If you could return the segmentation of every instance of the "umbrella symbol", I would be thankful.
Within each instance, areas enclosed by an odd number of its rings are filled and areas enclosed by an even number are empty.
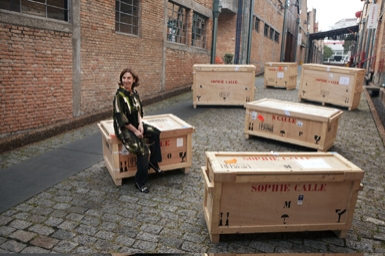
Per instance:
[[[286,218],[288,218],[290,217],[286,214],[284,214],[280,217],[284,219],[284,224],[286,224]]]

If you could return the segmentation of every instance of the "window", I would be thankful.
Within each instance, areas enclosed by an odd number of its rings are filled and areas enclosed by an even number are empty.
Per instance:
[[[264,34],[267,38],[268,37],[269,27],[269,25],[265,24],[264,27]]]
[[[257,16],[255,19],[255,29],[258,33],[259,32],[259,28],[260,20]]]
[[[58,20],[65,21],[69,22],[69,0],[0,0],[0,9],[2,9],[31,15]]]
[[[276,30],[274,36],[274,41],[278,43],[279,43],[279,34]]]
[[[270,31],[269,38],[273,40],[275,31],[273,28],[270,28]]]
[[[192,34],[192,46],[203,48],[207,47],[206,46],[206,22],[206,18],[203,16],[199,14],[194,12],[193,15]]]
[[[116,31],[118,31],[124,33],[136,35],[139,35],[139,0],[116,0],[116,14],[115,21],[116,19],[115,27]]]
[[[167,35],[167,39],[168,41],[186,44],[186,39],[187,17],[187,10],[181,6],[178,5],[170,2],[168,2],[168,10]]]

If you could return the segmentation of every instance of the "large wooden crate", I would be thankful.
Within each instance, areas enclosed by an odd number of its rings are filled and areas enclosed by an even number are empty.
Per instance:
[[[304,64],[302,67],[302,71],[299,95],[299,100],[307,100],[319,102],[323,104],[327,103],[348,108],[348,110],[353,110],[359,107],[361,95],[363,88],[365,70],[363,69],[344,67],[329,66],[317,64]]]
[[[145,116],[143,121],[156,127],[161,131],[160,137],[162,161],[159,165],[162,170],[166,171],[178,169],[182,169],[187,174],[192,164],[192,134],[195,129],[190,125],[172,114],[159,115]],[[102,134],[102,140],[103,154],[106,166],[115,184],[120,186],[122,183],[122,179],[135,176],[136,170],[136,155],[128,152],[122,144],[120,140],[116,138],[113,126],[113,120],[108,120],[97,123]],[[150,172],[155,172],[152,168]]]
[[[206,164],[201,170],[204,182],[204,195],[203,210],[211,241],[215,243],[219,242],[220,234],[280,232],[315,231],[324,231],[329,230],[334,232],[341,238],[345,238],[351,226],[359,189],[363,190],[360,183],[365,173],[358,167],[337,153],[323,153],[319,152],[299,153],[281,152],[277,153],[269,152],[206,152]]]
[[[255,84],[255,71],[256,67],[253,65],[223,65],[195,64],[193,67],[193,106],[195,109],[197,105],[227,105],[244,106],[245,103],[254,100]]]
[[[271,87],[285,88],[288,90],[295,89],[297,85],[298,69],[298,63],[273,62],[266,62],[264,68],[264,88]]]
[[[342,110],[308,104],[289,102],[266,98],[245,104],[246,112],[244,130],[246,139],[250,137],[250,135],[263,137],[316,149],[319,151],[326,151],[333,146],[337,133],[339,119],[343,113]]]

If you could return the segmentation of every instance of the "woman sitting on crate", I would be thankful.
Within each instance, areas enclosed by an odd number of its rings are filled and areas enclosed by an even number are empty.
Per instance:
[[[139,95],[135,88],[139,86],[139,78],[131,69],[127,68],[121,72],[120,77],[119,87],[115,95],[113,102],[113,114],[115,135],[120,139],[125,147],[129,152],[137,155],[137,171],[135,175],[135,184],[140,192],[148,193],[149,191],[146,185],[148,177],[148,170],[151,166],[157,173],[161,173],[162,171],[157,163],[162,161],[160,146],[160,131],[156,128],[142,122],[143,114],[143,110]],[[149,144],[146,143],[147,140]]]

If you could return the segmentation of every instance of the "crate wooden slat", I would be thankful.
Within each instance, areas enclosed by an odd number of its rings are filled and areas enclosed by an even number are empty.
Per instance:
[[[265,98],[257,101],[251,102],[245,104],[246,112],[244,130],[246,139],[251,136],[258,136],[316,149],[319,151],[326,151],[333,146],[337,134],[339,117],[343,114],[343,110],[320,106],[316,106],[308,104],[283,101]]]
[[[299,94],[299,100],[306,100],[318,102],[323,104],[327,103],[348,108],[348,110],[353,110],[359,107],[361,95],[363,88],[365,74],[365,70],[363,69],[344,67],[330,66],[318,64],[303,64],[302,69],[301,80]]]
[[[244,106],[245,103],[254,100],[255,84],[255,71],[256,67],[253,65],[225,65],[195,64],[193,67],[193,84],[192,88],[193,92],[193,106],[195,109],[197,105],[223,105]]]
[[[192,134],[196,129],[173,114],[164,114],[162,115],[149,115],[144,117],[143,121],[156,127],[161,131],[160,138],[162,158],[162,162],[158,164],[163,171],[169,171],[177,169],[181,169],[187,174],[192,164]],[[100,131],[102,134],[102,141],[103,153],[105,164],[114,182],[117,186],[122,184],[122,179],[135,176],[136,170],[136,154],[131,154],[123,147],[121,142],[115,136],[113,125],[113,120],[106,120],[99,123],[98,124]],[[150,169],[149,173],[154,173],[154,170]]]
[[[297,85],[298,69],[298,63],[272,62],[266,62],[264,68],[264,88],[273,87],[281,88],[285,88],[288,90],[295,89]]]
[[[360,183],[365,173],[358,167],[337,153],[310,152],[306,153],[280,152],[206,152],[206,165],[202,167],[201,172],[205,184],[204,191],[203,211],[211,241],[216,244],[222,234],[280,232],[317,231],[332,230],[339,238],[344,238],[351,226],[358,194],[362,187]]]

